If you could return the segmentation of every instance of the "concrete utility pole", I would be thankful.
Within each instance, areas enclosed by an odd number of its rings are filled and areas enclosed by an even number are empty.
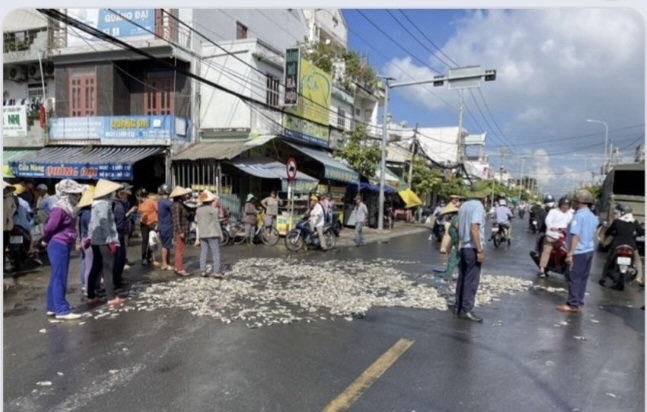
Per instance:
[[[411,189],[412,184],[412,180],[413,164],[418,149],[417,132],[418,125],[416,122],[416,128],[415,126],[414,133],[412,143],[411,159],[409,167],[408,180],[408,184]]]
[[[384,79],[385,96],[384,111],[384,119],[382,143],[382,153],[380,177],[380,183],[378,213],[378,230],[383,230],[384,210],[384,197],[386,152],[387,132],[388,101],[389,91],[390,88],[410,86],[431,83],[436,87],[441,86],[447,81],[450,89],[460,89],[480,86],[481,78],[485,81],[494,81],[496,78],[496,70],[488,70],[482,71],[480,66],[469,66],[450,69],[448,76],[438,75],[432,79],[417,81],[394,83],[390,83],[393,78],[385,76],[378,76]],[[459,129],[459,133],[462,137],[462,124]],[[461,110],[461,119],[462,117],[462,108]],[[459,141],[459,150],[461,149]],[[462,123],[462,119],[458,120]]]
[[[519,201],[521,201],[522,194],[522,190],[526,189],[525,188],[525,185],[523,179],[523,175],[525,160],[525,156],[522,156],[521,159],[520,179],[519,184],[520,182],[519,195]]]

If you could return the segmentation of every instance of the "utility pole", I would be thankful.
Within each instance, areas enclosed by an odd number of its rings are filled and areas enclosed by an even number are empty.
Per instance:
[[[412,179],[413,165],[415,157],[417,153],[418,147],[417,133],[418,123],[416,123],[416,128],[415,126],[414,133],[412,143],[413,146],[412,149],[410,165],[409,164],[408,183],[410,189],[412,186]]]
[[[470,66],[449,69],[449,75],[438,75],[431,79],[417,81],[394,83],[389,82],[395,79],[385,76],[381,76],[384,80],[385,97],[384,110],[384,124],[382,142],[382,152],[380,180],[379,200],[378,209],[378,230],[383,230],[384,210],[385,163],[387,134],[388,98],[390,88],[401,87],[431,83],[435,86],[442,86],[447,81],[450,89],[460,89],[472,87],[479,87],[482,79],[485,81],[492,81],[496,80],[496,70],[481,70],[480,66]],[[459,129],[461,135],[463,131]]]
[[[522,156],[521,159],[520,179],[519,186],[520,184],[519,191],[519,201],[521,201],[522,195],[522,190],[526,189],[525,188],[525,186],[523,178],[524,165],[525,161],[525,156]]]
[[[459,122],[457,136],[457,160],[459,164],[463,164],[465,155],[465,138],[463,134],[463,124],[464,102],[464,89],[459,89],[460,100],[459,117]]]

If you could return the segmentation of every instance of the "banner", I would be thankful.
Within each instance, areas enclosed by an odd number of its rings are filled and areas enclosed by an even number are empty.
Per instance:
[[[171,139],[186,139],[190,134],[188,122],[184,119],[169,115],[160,116],[103,116],[54,118],[50,119],[51,128],[50,133],[50,140],[78,140],[97,139],[105,143],[113,144],[118,140],[124,140],[124,144],[131,144],[133,140],[157,141],[155,143],[164,143]]]
[[[285,89],[284,106],[296,106],[299,101],[298,97],[299,89],[299,69],[300,53],[298,48],[286,49],[285,66]]]
[[[23,137],[27,135],[27,106],[3,106],[3,113],[2,134],[6,137]]]
[[[102,178],[113,180],[132,180],[133,176],[132,164],[127,163],[119,164],[114,163],[97,165],[70,163],[54,164],[31,162],[27,163],[10,161],[9,163],[15,174],[20,177],[43,178],[52,178],[61,179],[68,178],[77,180],[94,180]]]
[[[133,37],[137,37],[143,39],[153,39],[155,31],[155,9],[113,9],[115,13],[108,9],[86,8],[72,8],[67,10],[67,14],[72,17],[91,27],[95,28],[111,36],[120,38]],[[67,46],[87,46],[87,41],[96,41],[100,39],[78,29],[68,26],[67,29]]]

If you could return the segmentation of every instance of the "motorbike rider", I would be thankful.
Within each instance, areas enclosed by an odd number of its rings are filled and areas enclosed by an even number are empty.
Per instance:
[[[546,232],[544,236],[540,236],[538,244],[542,248],[536,251],[541,252],[541,256],[539,266],[540,270],[538,276],[542,278],[547,277],[546,269],[551,253],[556,242],[565,237],[565,231],[573,217],[573,213],[570,200],[566,197],[561,197],[558,202],[558,207],[550,210],[541,226],[546,226]]]
[[[326,243],[323,230],[325,222],[325,210],[323,206],[319,200],[318,196],[313,194],[310,198],[309,222],[311,233],[317,233],[320,241],[320,246],[323,250],[327,250],[329,248]]]
[[[510,243],[511,233],[510,219],[513,218],[513,213],[507,205],[506,199],[499,199],[498,204],[494,209],[495,224],[504,231],[506,237],[508,241],[508,245]],[[491,241],[494,237],[494,232],[490,238]]]
[[[613,262],[615,248],[620,245],[628,245],[632,247],[634,251],[633,263],[637,271],[635,281],[639,286],[644,286],[642,266],[636,243],[636,236],[644,236],[644,227],[635,220],[631,207],[618,204],[615,211],[618,212],[618,216],[605,231],[605,238],[609,236],[613,237],[599,284],[605,286],[607,278],[611,278],[607,274],[609,268],[615,263]],[[625,286],[614,279],[610,279],[615,283],[612,287],[616,289],[622,290]]]

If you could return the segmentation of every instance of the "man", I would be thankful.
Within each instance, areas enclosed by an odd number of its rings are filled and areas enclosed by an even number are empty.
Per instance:
[[[565,262],[571,266],[568,284],[569,286],[567,303],[556,306],[557,311],[575,313],[581,313],[583,304],[583,300],[585,295],[587,282],[591,269],[595,246],[594,239],[599,221],[589,208],[593,201],[593,197],[588,190],[578,190],[575,195],[574,206],[576,212],[568,228],[566,244],[568,252]]]
[[[127,245],[126,238],[128,230],[128,221],[129,217],[137,208],[129,206],[128,198],[131,193],[132,186],[124,183],[117,192],[113,207],[114,218],[119,242],[120,246],[118,247],[114,262],[112,271],[114,284],[116,289],[120,289],[124,286],[123,279],[123,272],[126,267],[127,257]]]
[[[356,221],[355,226],[355,237],[354,241],[357,247],[364,244],[363,232],[363,228],[367,221],[368,217],[368,212],[367,207],[362,200],[361,196],[357,195],[355,198],[355,209],[354,209]]]
[[[3,214],[4,218],[3,223],[3,259],[6,269],[7,257],[7,253],[10,236],[10,232],[14,226],[14,216],[17,211],[17,202],[14,195],[15,186],[3,181]]]
[[[173,246],[173,228],[172,211],[171,211],[173,202],[169,198],[170,190],[167,184],[162,184],[158,189],[159,199],[157,203],[158,219],[157,223],[162,247],[161,258],[161,270],[172,270],[172,266],[170,264],[170,252]]]
[[[459,275],[456,288],[456,302],[454,308],[454,314],[460,318],[475,322],[482,322],[482,318],[475,315],[473,309],[480,279],[481,266],[485,258],[484,245],[486,214],[484,207],[484,203],[490,191],[487,182],[479,181],[474,183],[466,198],[468,199],[460,208],[458,214],[459,226],[460,252]]]
[[[20,198],[24,199],[28,204],[32,211],[35,207],[35,202],[36,200],[34,192],[34,182],[28,179],[24,179],[20,182],[20,186],[22,186],[22,190],[18,189],[17,192]]]
[[[312,233],[316,232],[318,235],[320,243],[321,250],[328,250],[328,247],[326,243],[324,234],[323,229],[325,222],[325,212],[323,206],[319,201],[318,195],[311,195],[310,200],[309,223]]]
[[[559,198],[558,208],[554,208],[549,211],[544,223],[547,229],[543,241],[539,266],[539,277],[546,278],[547,274],[545,269],[550,258],[551,253],[556,242],[561,238],[565,236],[565,231],[573,216],[573,215],[570,209],[571,203],[569,199],[565,197]]]
[[[502,227],[506,234],[508,245],[510,245],[511,233],[511,229],[510,220],[513,216],[512,212],[508,207],[505,199],[500,199],[497,206],[494,211],[495,219],[495,223],[498,227]],[[489,240],[494,239],[494,233],[493,233]]]
[[[274,226],[278,213],[280,204],[281,206],[283,202],[281,199],[279,199],[275,190],[272,190],[269,197],[264,198],[261,202],[261,204],[266,211],[265,226],[270,227]]]

